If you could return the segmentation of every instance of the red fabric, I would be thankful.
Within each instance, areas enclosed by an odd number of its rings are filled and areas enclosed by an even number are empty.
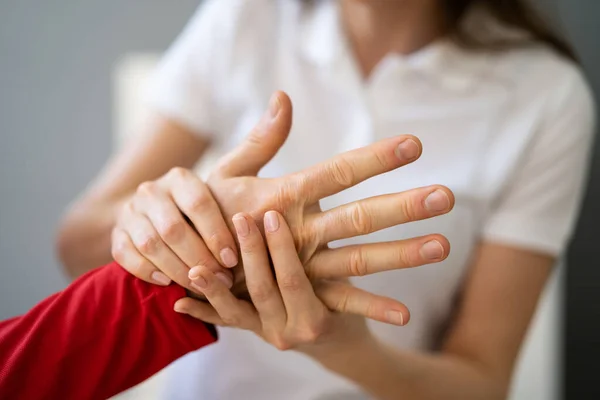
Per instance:
[[[113,262],[82,276],[63,291],[48,297],[23,316],[0,322],[0,400],[71,399],[106,399],[143,381],[185,354],[214,342],[216,339],[202,321],[172,311],[174,302],[186,295],[184,289],[175,285],[164,287],[149,284],[135,278]]]

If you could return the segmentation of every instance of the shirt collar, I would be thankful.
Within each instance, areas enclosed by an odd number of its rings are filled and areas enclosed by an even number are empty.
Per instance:
[[[389,56],[397,59],[396,65],[400,68],[407,68],[438,82],[446,89],[454,91],[463,91],[469,89],[482,77],[489,59],[485,52],[463,49],[448,39],[442,38],[409,55],[391,54]],[[300,29],[300,51],[309,62],[321,67],[330,66],[342,57],[343,53],[350,50],[342,25],[337,1],[322,1],[314,3],[306,8],[302,14]]]

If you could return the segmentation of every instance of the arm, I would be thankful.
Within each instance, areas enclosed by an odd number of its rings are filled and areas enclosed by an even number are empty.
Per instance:
[[[353,380],[382,399],[412,398],[419,399],[453,398],[458,399],[500,399],[506,397],[515,359],[544,285],[555,259],[564,253],[574,228],[585,186],[595,124],[594,104],[587,85],[578,72],[571,70],[546,96],[545,112],[512,176],[485,219],[482,228],[480,244],[466,281],[458,308],[439,354],[419,354],[394,351],[375,341],[368,342],[356,352],[347,352],[348,361],[334,356],[324,359],[324,364]]]
[[[367,341],[356,351],[347,353],[343,358],[337,354],[319,360],[329,369],[352,380],[380,399],[408,398],[413,399],[506,399],[515,360],[532,315],[553,263],[552,257],[542,254],[484,242],[479,250],[461,300],[460,310],[455,319],[439,354],[429,354],[397,351],[376,340]]]
[[[40,399],[44,398],[77,399],[106,399],[143,381],[185,354],[214,342],[216,338],[214,331],[202,322],[172,311],[174,303],[186,295],[185,290],[178,286],[160,287],[143,282],[130,275],[115,262],[82,276],[63,291],[44,300],[26,314],[0,323],[0,398]]]

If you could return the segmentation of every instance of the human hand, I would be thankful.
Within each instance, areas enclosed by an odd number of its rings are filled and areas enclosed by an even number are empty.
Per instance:
[[[363,148],[344,153],[313,167],[280,178],[260,179],[255,175],[277,152],[284,143],[290,130],[292,113],[291,101],[281,91],[272,97],[268,111],[243,143],[223,158],[208,179],[207,184],[230,228],[233,229],[230,217],[240,212],[247,212],[260,223],[266,210],[275,210],[281,213],[289,224],[302,262],[311,280],[343,276],[360,276],[386,270],[418,266],[443,260],[449,253],[449,243],[442,235],[432,235],[394,242],[358,245],[332,249],[326,248],[329,241],[366,234],[395,225],[445,214],[453,208],[454,198],[450,190],[438,185],[366,199],[322,212],[318,200],[355,185],[373,176],[393,170],[416,160],[421,155],[421,144],[415,136],[407,135],[386,139]],[[366,295],[351,286],[338,283],[322,283],[328,289],[319,293],[327,306],[338,311],[347,303],[352,305],[352,299]],[[189,264],[175,263],[166,268],[156,263],[169,277],[188,289],[191,285],[187,276]],[[234,294],[243,295],[246,290],[242,265],[234,269]],[[212,205],[213,199],[207,196],[188,197],[198,213],[204,210],[203,203]],[[181,181],[197,181],[188,171],[176,168],[169,174]],[[121,234],[112,247],[126,250],[115,254],[118,262],[130,246]],[[185,234],[172,235],[172,248],[193,242]],[[163,243],[160,234],[155,232],[140,242]],[[201,261],[197,263],[215,270],[215,264],[205,264]],[[156,251],[155,246],[146,246],[147,252]],[[169,220],[164,216],[156,215],[155,220]],[[172,224],[182,230],[186,228],[180,223]],[[137,276],[141,268],[131,271]]]
[[[269,343],[281,350],[295,349],[317,358],[337,350],[363,342],[371,337],[364,318],[358,315],[334,313],[319,300],[297,254],[292,233],[283,217],[275,211],[265,213],[264,228],[268,250],[265,246],[261,232],[253,218],[246,214],[238,214],[233,219],[238,236],[249,294],[252,302],[238,299],[215,276],[208,268],[200,266],[190,269],[190,277],[199,290],[203,292],[210,304],[188,298],[180,299],[175,305],[175,310],[216,325],[234,327],[252,331]],[[406,324],[409,318],[408,309],[398,301],[387,299],[386,307],[372,311],[377,320],[386,315],[385,320],[400,325]],[[269,255],[272,261],[274,276],[271,267]],[[369,302],[363,302],[362,306],[367,306]]]
[[[232,284],[232,272],[228,269],[238,264],[237,247],[223,216],[207,185],[191,171],[176,167],[158,180],[141,184],[134,195],[122,209],[112,233],[112,254],[115,260],[132,274],[145,281],[161,285],[168,285],[172,280],[189,290],[193,290],[189,285],[188,270],[195,265],[204,265],[212,271],[230,288]]]
[[[392,226],[445,214],[454,206],[454,196],[448,188],[437,185],[365,199],[322,212],[319,205],[319,200],[349,188],[371,177],[399,168],[416,160],[421,155],[421,143],[415,136],[405,135],[382,140],[371,145],[344,153],[307,169],[277,178],[259,178],[255,175],[277,152],[284,143],[289,133],[292,117],[292,107],[289,98],[280,91],[272,97],[268,111],[244,142],[222,159],[209,177],[207,183],[232,229],[231,216],[246,211],[262,228],[262,219],[266,210],[275,210],[282,214],[289,225],[301,260],[311,280],[345,276],[359,276],[392,269],[412,267],[441,261],[447,257],[450,247],[446,238],[435,234],[404,240],[385,243],[367,244],[330,249],[326,245],[332,241],[366,234]],[[354,287],[336,284],[322,283],[333,288],[319,293],[326,305],[337,311],[343,304],[342,299],[347,297],[351,303],[354,296],[363,296]],[[240,264],[234,272],[236,294],[244,285],[243,270]]]

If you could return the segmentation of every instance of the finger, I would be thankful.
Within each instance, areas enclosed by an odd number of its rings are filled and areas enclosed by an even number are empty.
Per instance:
[[[441,235],[428,235],[421,237],[389,242],[355,245],[323,250],[316,253],[305,266],[306,273],[311,280],[345,278],[353,276],[363,276],[385,271],[414,267],[439,262],[447,258],[450,251],[450,245],[447,239]]]
[[[248,176],[255,176],[275,155],[283,145],[289,134],[292,121],[292,106],[291,101],[286,93],[278,91],[273,94],[269,102],[268,109],[259,122],[243,142],[219,161],[213,175],[223,177]]]
[[[220,260],[221,265],[231,268],[238,264],[235,241],[208,186],[190,171],[182,168],[174,168],[168,178],[171,182],[171,194],[176,205],[192,222],[216,260]],[[210,266],[213,261],[213,256],[208,259],[204,259],[196,263],[210,267],[214,271],[217,266]]]
[[[174,305],[174,310],[179,313],[186,314],[200,320],[214,325],[225,326],[225,324],[216,311],[210,304],[188,297],[181,298]]]
[[[410,134],[382,140],[368,146],[346,152],[324,162],[292,175],[300,184],[303,189],[307,204],[313,204],[321,199],[351,187],[369,178],[398,168],[414,161],[420,157],[422,150],[422,145],[418,138]]]
[[[410,222],[417,221],[448,213],[454,206],[454,195],[448,188],[437,185],[429,187],[415,189],[399,193],[378,196],[343,205],[312,216],[309,221],[322,244],[340,239],[364,235],[389,227]]]
[[[135,209],[148,218],[162,239],[177,256],[189,268],[200,264],[208,267],[214,272],[223,271],[221,265],[217,262],[200,236],[185,219],[171,197],[161,190],[157,190],[142,184],[138,190],[138,195],[135,200]],[[228,270],[226,273],[231,274]]]
[[[308,319],[318,311],[323,309],[322,305],[314,293],[312,285],[307,276],[298,255],[291,232],[284,218],[277,211],[268,211],[264,217],[264,223],[265,233],[276,276],[277,281],[288,315],[288,319]]]
[[[358,315],[378,321],[401,326],[406,325],[411,317],[408,309],[405,305],[398,301],[387,297],[379,296],[355,287],[345,282],[333,281],[323,281],[315,286],[315,291],[320,299],[330,310],[343,313],[349,313]]]
[[[268,329],[274,329],[284,327],[287,319],[287,313],[277,284],[271,270],[269,257],[261,234],[253,218],[246,214],[241,213],[235,215],[232,220],[238,237],[248,291],[253,303],[257,310],[263,325]]]
[[[128,233],[134,245],[139,252],[143,256],[170,278],[178,284],[190,290],[194,290],[190,285],[188,275],[189,269],[172,251],[164,242],[149,220],[144,216],[139,214],[135,214],[130,216],[128,223]]]
[[[140,254],[129,237],[126,232],[120,229],[115,229],[112,234],[112,256],[115,261],[131,274],[144,281],[162,286],[167,286],[171,283],[171,279],[157,269],[153,264]]]
[[[225,325],[228,326],[251,330],[255,332],[260,332],[261,325],[258,314],[252,305],[245,301],[237,299],[231,292],[228,287],[223,284],[220,279],[206,267],[199,266],[194,268],[192,286],[203,294],[213,307]]]

